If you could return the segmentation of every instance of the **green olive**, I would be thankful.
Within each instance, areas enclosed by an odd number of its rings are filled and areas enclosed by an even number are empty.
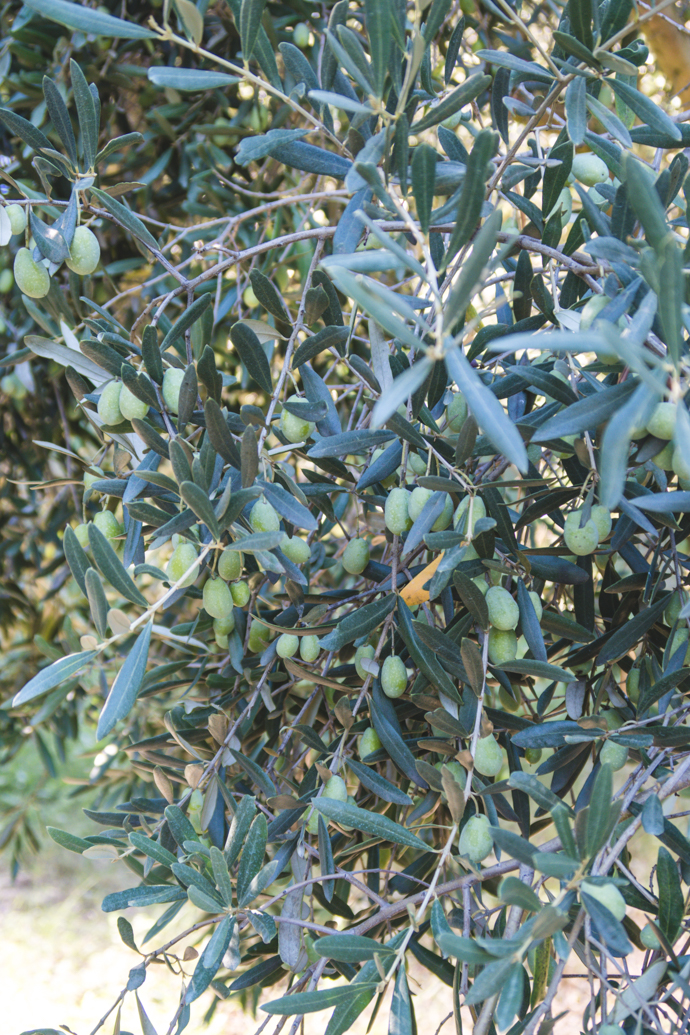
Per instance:
[[[604,182],[609,179],[609,170],[605,163],[597,156],[591,153],[583,153],[581,154],[576,154],[573,159],[571,172],[574,177],[586,186],[591,187]]]
[[[171,584],[177,583],[194,563],[197,558],[197,551],[192,543],[182,543],[176,547],[166,567],[166,574]],[[199,570],[197,565],[180,585],[180,589],[193,585],[198,575]]]
[[[174,414],[178,414],[180,390],[184,375],[184,371],[174,367],[169,367],[164,374],[162,388],[162,393],[163,399],[168,410]]]
[[[584,527],[580,527],[581,515],[580,511],[571,511],[566,517],[563,535],[566,545],[571,552],[577,556],[585,556],[593,553],[599,542],[599,534],[597,525],[591,518],[585,523]]]
[[[365,658],[370,660],[374,658],[374,647],[370,645],[364,645],[357,648],[355,654],[354,662],[357,673],[360,679],[365,680],[370,674],[362,667],[361,662]]]
[[[279,424],[281,432],[288,442],[295,443],[303,441],[309,438],[313,431],[315,426],[312,422],[307,421],[290,413],[286,408],[281,411]]]
[[[489,821],[485,815],[475,815],[468,820],[461,830],[458,845],[459,856],[466,856],[474,864],[478,864],[493,851],[493,839],[491,834]]]
[[[50,278],[47,268],[41,263],[35,262],[29,248],[20,248],[15,257],[13,270],[16,283],[22,293],[32,298],[41,298],[46,296],[50,289]]]
[[[409,516],[409,505],[410,495],[405,488],[392,488],[387,496],[384,511],[386,527],[395,535],[401,535],[410,529],[412,523]]]
[[[599,757],[599,761],[603,764],[609,764],[615,772],[622,769],[626,763],[628,758],[628,748],[623,745],[607,739],[602,748]]]
[[[517,636],[513,629],[504,631],[492,627],[489,631],[489,640],[488,651],[491,662],[496,665],[500,665],[513,660],[517,657]]]
[[[242,572],[243,566],[243,557],[242,552],[227,546],[221,553],[218,559],[217,571],[221,578],[226,582],[233,581],[239,578]]]
[[[93,273],[97,266],[100,259],[100,245],[95,235],[88,227],[78,226],[75,231],[70,248],[70,257],[66,260],[66,264],[70,270],[79,275],[84,276]]]
[[[583,881],[580,887],[581,891],[600,902],[618,921],[622,921],[626,914],[626,903],[624,897],[616,886],[611,882],[607,882],[601,885]]]
[[[249,522],[251,527],[254,532],[261,532],[278,531],[280,527],[280,518],[277,512],[271,504],[264,499],[260,499],[254,505],[249,516]]]
[[[300,655],[303,660],[309,663],[314,662],[320,653],[320,644],[319,637],[315,635],[309,635],[300,637]]]
[[[239,607],[244,607],[249,601],[251,594],[248,582],[242,580],[231,583],[229,588],[233,603]]]
[[[309,545],[306,541],[297,536],[289,537],[286,536],[280,548],[286,557],[295,564],[302,564],[309,560],[311,552]]]
[[[25,232],[27,222],[26,211],[25,207],[15,203],[7,206],[5,211],[10,221],[12,235],[19,235]]]
[[[111,511],[105,510],[96,514],[93,520],[94,525],[98,528],[107,539],[112,539],[122,534],[123,530],[123,526]]]
[[[508,631],[516,628],[520,617],[518,604],[507,590],[497,585],[489,588],[485,596],[489,617],[489,622],[493,627],[502,631]]]
[[[369,545],[366,540],[359,538],[353,538],[347,545],[342,556],[342,563],[345,570],[349,573],[354,575],[358,575],[362,573],[369,563],[370,555]]]
[[[204,586],[203,593],[203,604],[204,608],[211,617],[218,619],[222,619],[228,616],[232,611],[233,603],[233,599],[227,584],[221,579],[208,579]]]
[[[381,670],[381,686],[385,694],[390,698],[398,698],[404,693],[407,685],[407,671],[403,661],[398,655],[391,655],[384,660]]]
[[[120,399],[123,385],[120,381],[112,381],[105,385],[100,395],[97,407],[98,413],[104,423],[109,426],[116,426],[123,422],[123,415],[120,408]]]
[[[139,419],[143,419],[146,415],[148,411],[148,405],[137,397],[123,384],[119,400],[119,405],[122,416],[125,420]]]
[[[293,634],[285,633],[280,636],[276,642],[276,651],[279,657],[284,658],[289,658],[294,656],[298,649],[299,645],[299,637]]]
[[[474,767],[481,775],[489,777],[495,777],[502,770],[504,763],[504,753],[494,736],[491,733],[489,736],[478,740],[476,747],[474,763]]]
[[[373,728],[370,727],[363,732],[360,738],[359,745],[359,753],[360,759],[365,760],[368,755],[372,754],[381,748],[382,745],[377,733]]]

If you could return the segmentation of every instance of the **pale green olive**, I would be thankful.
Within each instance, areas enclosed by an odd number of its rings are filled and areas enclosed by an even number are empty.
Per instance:
[[[657,406],[647,424],[647,429],[648,433],[662,440],[671,440],[674,434],[676,419],[676,405],[671,402],[661,402]]]
[[[162,388],[162,393],[163,399],[168,410],[174,414],[178,414],[180,390],[184,375],[184,371],[170,366],[164,373]]]
[[[460,832],[458,844],[458,851],[460,856],[465,856],[474,864],[478,864],[493,851],[493,839],[491,834],[489,821],[485,815],[475,815],[469,819]]]
[[[70,270],[79,275],[84,276],[93,273],[97,266],[100,259],[100,245],[95,235],[87,226],[77,226],[70,247],[70,255],[66,260],[66,264]]]
[[[566,545],[576,556],[585,556],[593,553],[599,542],[599,537],[597,525],[591,518],[585,523],[584,527],[580,527],[581,515],[580,511],[572,511],[567,515],[563,534]]]
[[[474,763],[474,767],[481,775],[489,777],[495,777],[502,770],[504,763],[504,753],[494,736],[491,733],[489,736],[478,740],[476,747]]]
[[[182,543],[176,547],[166,567],[166,574],[171,584],[177,583],[194,563],[197,558],[197,551],[191,543]],[[179,586],[182,588],[193,585],[198,575],[198,565],[190,573]]]
[[[384,512],[386,527],[395,535],[400,535],[408,531],[412,523],[409,516],[409,506],[410,494],[404,488],[392,488],[388,494],[385,505]]]
[[[292,658],[299,648],[299,637],[293,634],[285,633],[278,637],[276,644],[276,651],[279,657],[284,658]]]
[[[233,600],[227,584],[221,579],[208,579],[204,586],[203,593],[203,606],[207,613],[212,617],[218,619],[222,619],[228,616],[232,612]]]
[[[512,630],[516,628],[520,617],[518,604],[506,589],[496,585],[489,588],[485,596],[489,617],[489,621],[493,627],[502,631]]]
[[[17,253],[14,262],[14,278],[20,290],[24,294],[32,298],[41,298],[46,296],[50,289],[50,278],[47,268],[41,263],[35,262],[29,248],[20,248]]]
[[[404,693],[407,685],[407,671],[403,661],[398,655],[391,655],[384,660],[381,670],[381,686],[387,697],[394,698],[398,698]]]
[[[242,572],[243,566],[243,557],[242,552],[227,546],[221,553],[218,559],[217,572],[224,581],[229,582],[239,578]]]
[[[355,575],[361,574],[368,565],[370,557],[370,551],[368,542],[364,539],[358,538],[353,538],[347,545],[342,556],[342,565],[346,572]]]
[[[581,891],[600,902],[618,921],[622,921],[626,914],[626,902],[618,888],[611,881],[600,885],[591,883],[588,881],[583,881],[580,887]]]

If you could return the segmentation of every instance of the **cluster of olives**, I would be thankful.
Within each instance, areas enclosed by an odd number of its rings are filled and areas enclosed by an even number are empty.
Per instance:
[[[32,248],[23,247],[18,249],[14,262],[14,279],[21,292],[31,298],[41,298],[46,296],[50,289],[49,259],[44,258],[37,261],[34,257]],[[97,237],[88,227],[80,225],[75,229],[70,248],[70,255],[65,261],[68,268],[76,274],[83,276],[93,273],[100,259],[100,247]],[[15,203],[2,207],[0,219],[0,236],[6,244],[10,237],[25,234],[27,227],[26,207]]]
[[[577,556],[584,556],[592,554],[600,543],[610,534],[612,525],[611,515],[608,509],[600,505],[593,505],[591,509],[589,518],[582,524],[582,510],[573,510],[566,517],[563,534],[565,543],[569,550]]]
[[[646,434],[650,435],[667,443],[652,459],[657,466],[664,470],[672,470],[679,480],[683,489],[690,489],[690,458],[684,454],[681,444],[675,441],[675,434],[677,418],[677,403],[666,401],[658,404],[645,427],[637,430],[633,437],[639,438]]]

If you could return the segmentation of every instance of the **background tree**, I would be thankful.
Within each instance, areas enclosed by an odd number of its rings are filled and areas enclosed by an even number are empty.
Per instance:
[[[337,2],[331,9],[248,0],[150,3],[131,12],[51,0],[4,5],[2,56],[7,202],[0,208],[6,353],[3,465],[5,698],[0,715],[5,759],[31,740],[49,770],[85,726],[102,749],[85,812],[99,831],[87,837],[48,828],[66,850],[121,859],[135,874],[132,888],[106,896],[104,910],[164,905],[142,947],[121,915],[121,938],[140,957],[112,1010],[145,982],[148,965],[163,957],[183,981],[171,993],[169,1032],[185,1030],[196,999],[256,993],[290,976],[261,1006],[281,1018],[330,1009],[326,1035],[339,1035],[392,984],[391,1032],[416,1031],[405,962],[413,956],[449,989],[458,1031],[547,1032],[567,962],[577,957],[591,977],[592,997],[581,1022],[586,1032],[684,1032],[688,1013],[686,901],[690,856],[678,794],[690,785],[687,579],[690,490],[686,288],[688,125],[650,97],[641,30],[670,4],[633,9],[630,0],[558,4]],[[37,836],[21,807],[8,815],[3,837],[15,866]],[[660,842],[652,878],[634,852],[640,829]],[[640,971],[626,960],[634,948],[647,952]]]

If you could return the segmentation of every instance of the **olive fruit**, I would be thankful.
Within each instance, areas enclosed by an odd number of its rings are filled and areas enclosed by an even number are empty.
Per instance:
[[[420,515],[424,507],[433,494],[431,490],[418,486],[412,492],[410,497],[408,510],[410,519],[413,523]],[[446,493],[445,497],[443,510],[432,526],[432,531],[443,531],[451,523],[453,512],[453,506],[451,496]]]
[[[612,520],[610,511],[602,505],[597,504],[592,506],[590,516],[592,520],[597,528],[599,543],[608,537],[612,527]]]
[[[409,530],[412,523],[409,516],[409,506],[410,494],[404,488],[393,488],[388,494],[385,505],[384,512],[386,527],[395,535],[400,535]]]
[[[465,769],[457,760],[452,759],[447,761],[441,761],[436,764],[436,768],[442,773],[444,766],[449,770],[460,787],[464,789],[466,785],[467,773]]]
[[[184,371],[173,367],[169,367],[164,374],[162,386],[162,393],[163,399],[168,410],[174,414],[178,413],[180,389],[184,376]]]
[[[500,746],[493,735],[493,733],[488,736],[478,740],[476,747],[474,763],[474,767],[481,775],[489,777],[496,777],[503,767],[504,761],[504,754]]]
[[[686,594],[675,592],[674,593],[664,612],[664,621],[669,627],[673,627],[679,617],[681,611],[686,602]]]
[[[226,583],[221,579],[208,579],[204,586],[203,593],[203,606],[207,612],[211,617],[221,619],[227,616],[232,611],[233,601],[230,591]]]
[[[543,607],[541,599],[535,591],[530,591],[529,596],[532,602],[538,622],[541,623],[543,615]]]
[[[661,450],[651,458],[652,460],[661,470],[668,471],[672,470],[673,464],[673,458],[675,451],[672,441],[667,441],[663,449]]]
[[[239,578],[242,572],[243,566],[243,557],[241,552],[227,546],[221,553],[217,565],[217,572],[224,581],[228,582]]]
[[[425,475],[427,470],[427,464],[425,460],[415,452],[410,452],[408,459],[408,465],[413,473],[419,476]]]
[[[300,22],[293,28],[293,39],[294,45],[301,49],[305,49],[309,45],[310,31],[308,26],[304,22]]]
[[[453,522],[453,526],[456,531],[466,534],[470,537],[474,535],[474,530],[478,521],[486,517],[486,508],[483,499],[479,496],[474,497],[472,505],[472,526],[470,530],[467,525],[469,510],[470,498],[469,494],[462,499],[455,512]]]
[[[32,298],[42,298],[48,294],[50,287],[50,277],[47,269],[43,264],[35,262],[28,248],[20,248],[15,257],[13,269],[16,283],[22,293]]]
[[[254,532],[266,532],[279,530],[280,526],[280,517],[272,505],[264,499],[260,499],[254,505],[249,516],[249,522],[251,527]]]
[[[574,155],[571,170],[572,174],[578,181],[586,186],[591,187],[604,182],[609,179],[609,173],[608,168],[601,158],[591,153],[584,153]]]
[[[526,748],[525,751],[525,760],[530,764],[534,764],[538,763],[541,759],[542,755],[542,748]]]
[[[512,630],[503,631],[492,627],[489,631],[489,641],[488,650],[489,658],[494,665],[500,665],[513,660],[517,657],[517,638],[516,633]]]
[[[235,619],[234,614],[231,610],[229,614],[222,618],[214,619],[213,628],[215,634],[227,637],[235,629]]]
[[[373,659],[375,651],[373,646],[369,645],[364,645],[357,648],[355,653],[354,662],[357,673],[360,679],[365,680],[370,674],[362,667],[361,663],[362,659]]]
[[[640,672],[639,668],[632,668],[627,676],[625,687],[626,692],[633,704],[637,704],[639,697],[639,692]]]
[[[14,284],[14,276],[12,270],[8,269],[3,269],[0,273],[0,294],[6,294],[11,291]],[[4,321],[2,321],[2,328],[0,329],[0,333],[4,333],[5,328]]]
[[[94,525],[98,528],[107,539],[112,539],[122,534],[123,527],[113,513],[109,509],[96,514],[93,520]]]
[[[100,259],[100,247],[97,237],[88,227],[78,226],[75,231],[70,248],[70,255],[66,260],[66,264],[71,271],[82,276],[91,274],[96,268]]]
[[[455,433],[459,433],[468,415],[468,409],[466,401],[464,397],[461,393],[455,393],[452,398],[446,409],[446,416],[448,429]]]
[[[285,556],[291,561],[296,564],[302,564],[309,560],[311,552],[309,545],[306,541],[297,536],[285,538],[280,548]]]
[[[489,621],[493,627],[502,631],[508,631],[516,628],[520,617],[518,604],[507,590],[499,586],[491,586],[488,590],[485,597],[488,611]]]
[[[581,515],[580,511],[572,511],[566,516],[564,531],[564,540],[569,550],[577,556],[585,556],[593,553],[597,546],[599,541],[598,529],[591,517],[581,529],[580,525]]]
[[[647,424],[647,429],[648,433],[662,440],[671,440],[674,434],[676,419],[676,405],[671,402],[661,402],[657,406]]]
[[[27,220],[25,207],[18,204],[9,204],[5,210],[10,222],[12,235],[17,235],[21,234],[25,231]]]
[[[640,939],[643,945],[647,948],[653,950],[661,948],[661,944],[656,932],[650,923],[647,923],[640,932]]]
[[[364,760],[369,755],[377,751],[382,745],[377,733],[373,728],[369,727],[363,733],[360,738],[359,745],[359,753],[360,759]]]
[[[120,408],[120,400],[122,388],[122,383],[118,381],[110,381],[103,389],[99,398],[97,408],[98,413],[104,423],[109,426],[115,426],[119,424],[123,421],[123,415]]]
[[[253,621],[250,629],[248,641],[248,646],[251,651],[255,653],[262,653],[270,639],[270,632],[268,628],[258,621]]]
[[[148,405],[133,394],[124,384],[120,393],[119,404],[122,417],[127,420],[138,419],[143,419],[148,411]]]
[[[297,652],[299,645],[299,637],[293,634],[285,633],[278,637],[276,644],[276,651],[279,657],[284,658],[290,658]]]
[[[251,594],[249,586],[247,582],[243,580],[234,582],[230,585],[230,593],[234,604],[239,607],[243,607],[248,603]]]
[[[458,844],[458,851],[460,856],[465,856],[474,864],[478,864],[493,851],[493,839],[491,834],[489,821],[485,815],[475,815],[469,819],[460,832]]]
[[[370,551],[368,542],[360,538],[353,538],[347,545],[342,556],[342,563],[346,572],[355,575],[361,574],[368,565],[370,557]]]
[[[391,655],[385,659],[382,666],[380,679],[382,688],[385,694],[390,698],[399,698],[404,692],[407,685],[407,672],[404,664],[401,658],[396,655]]]
[[[342,802],[346,802],[348,798],[347,787],[342,777],[335,775],[329,778],[326,782],[323,789],[322,797]]]
[[[690,458],[685,454],[680,446],[676,445],[673,452],[672,459],[672,471],[680,478],[686,480],[690,478]]]
[[[315,426],[312,422],[307,421],[291,413],[285,408],[281,411],[279,423],[280,430],[287,441],[293,443],[304,441],[312,434]]]
[[[582,332],[589,329],[599,314],[611,300],[605,293],[594,295],[590,297],[582,310],[579,329]]]
[[[618,888],[611,882],[607,882],[601,885],[583,881],[580,887],[581,891],[600,902],[618,921],[622,921],[626,914],[626,902]]]
[[[628,748],[623,745],[613,741],[607,740],[600,751],[599,760],[601,764],[609,764],[615,772],[624,767],[628,758]]]
[[[315,635],[308,635],[300,638],[300,655],[303,660],[310,663],[316,660],[320,652],[320,644],[319,637]]]
[[[82,548],[86,549],[89,547],[88,524],[83,522],[76,525],[73,530],[79,543]]]
[[[197,552],[192,543],[182,543],[176,547],[171,556],[166,567],[166,574],[171,584],[177,583],[194,563],[197,558]],[[196,580],[198,573],[198,565],[189,574],[180,585],[181,588],[191,586]]]

